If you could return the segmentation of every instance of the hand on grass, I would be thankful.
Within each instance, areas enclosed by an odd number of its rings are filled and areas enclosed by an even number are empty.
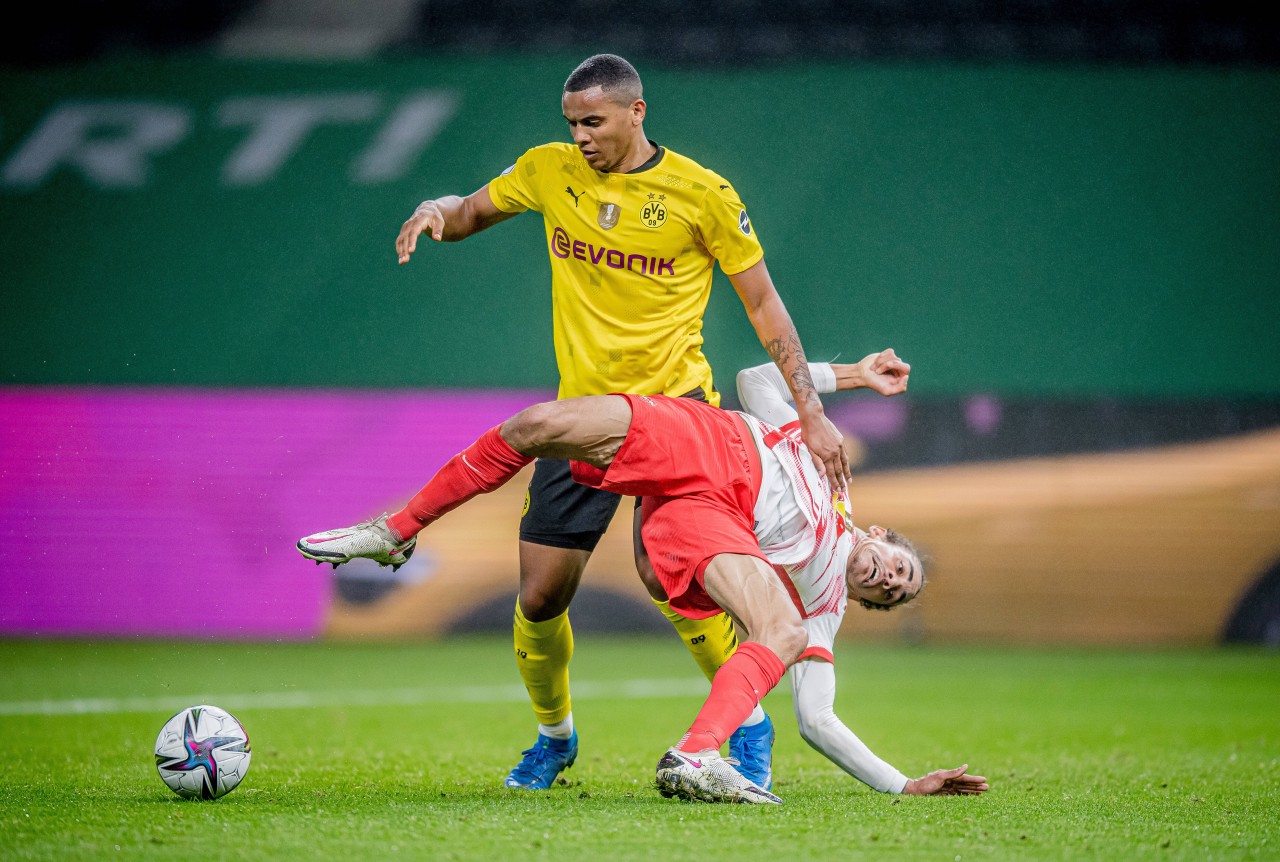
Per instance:
[[[938,770],[916,779],[910,779],[902,791],[904,795],[979,795],[990,788],[985,777],[966,774],[969,765],[965,764],[958,768],[946,770]]]

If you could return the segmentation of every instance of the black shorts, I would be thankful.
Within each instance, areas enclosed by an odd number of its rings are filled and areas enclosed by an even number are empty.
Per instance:
[[[527,491],[519,532],[520,540],[551,547],[593,551],[611,522],[621,499],[620,495],[579,484],[572,479],[568,461],[557,459],[537,459],[534,474]],[[682,396],[706,402],[705,392],[699,388]]]

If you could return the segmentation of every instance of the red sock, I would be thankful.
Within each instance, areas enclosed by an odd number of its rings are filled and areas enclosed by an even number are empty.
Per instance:
[[[694,752],[710,749],[719,750],[721,746],[749,715],[764,696],[777,685],[786,670],[785,665],[776,654],[759,643],[748,641],[740,644],[737,650],[718,670],[713,680],[710,693],[689,731],[677,746],[680,751]]]
[[[403,540],[413,536],[430,523],[478,494],[492,491],[503,485],[534,459],[526,456],[513,449],[499,434],[500,426],[494,426],[460,453],[451,458],[409,502],[407,506],[387,519],[387,526]]]

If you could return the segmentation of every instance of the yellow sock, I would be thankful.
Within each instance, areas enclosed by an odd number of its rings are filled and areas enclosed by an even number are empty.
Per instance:
[[[540,724],[552,725],[563,721],[571,713],[568,666],[573,654],[574,642],[567,612],[544,622],[531,622],[525,618],[517,600],[514,617],[513,636],[517,664]]]
[[[672,624],[706,677],[711,681],[720,667],[736,650],[738,643],[732,619],[724,612],[705,619],[690,619],[671,609],[668,602],[654,599],[655,603],[663,614]]]

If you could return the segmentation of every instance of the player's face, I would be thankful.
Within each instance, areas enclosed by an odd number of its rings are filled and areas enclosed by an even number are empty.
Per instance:
[[[919,561],[906,549],[885,539],[886,531],[883,527],[873,526],[857,542],[845,569],[850,598],[865,600],[878,605],[889,606],[903,603],[915,597],[924,581]]]
[[[602,172],[610,172],[618,169],[631,154],[636,142],[636,132],[643,120],[645,109],[644,100],[637,100],[628,105],[619,103],[605,94],[601,87],[597,86],[586,90],[562,94],[562,110],[574,141],[592,169]]]

